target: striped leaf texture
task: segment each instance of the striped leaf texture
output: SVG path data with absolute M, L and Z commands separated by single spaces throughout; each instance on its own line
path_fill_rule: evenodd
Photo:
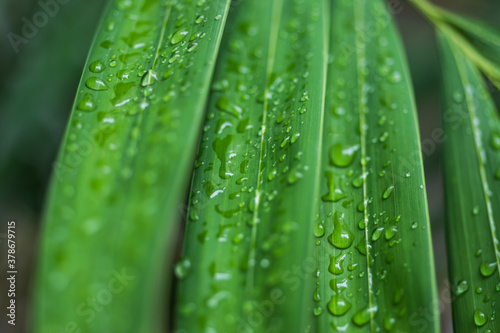
M 331 40 L 331 63 L 329 64 L 321 173 L 321 199 L 320 214 L 315 222 L 316 256 L 319 266 L 315 274 L 316 288 L 314 295 L 317 332 L 439 332 L 435 277 L 419 135 L 413 91 L 403 49 L 385 1 L 351 0 L 333 1 Z
M 218 62 L 191 192 L 183 256 L 176 269 L 179 282 L 177 311 L 179 332 L 304 332 L 311 326 L 314 259 L 311 252 L 313 220 L 318 208 L 324 108 L 327 62 L 327 29 L 328 2 L 321 0 L 242 1 L 231 14 Z
M 168 264 L 181 200 L 189 177 L 217 52 L 230 4 L 230 0 L 139 1 L 118 0 L 110 1 L 98 30 L 83 74 L 55 170 L 45 217 L 35 305 L 35 332 L 152 332 L 160 327 L 159 316 L 166 317 L 163 308 L 166 284 L 163 262 Z M 132 316 L 134 320 L 123 320 Z
M 449 36 L 448 31 L 444 30 L 438 33 L 443 72 L 443 127 L 445 132 L 444 153 L 444 172 L 446 196 L 447 232 L 450 278 L 452 291 L 454 332 L 500 332 L 498 321 L 495 317 L 500 308 L 498 297 L 500 289 L 500 254 L 499 250 L 500 204 L 500 126 L 497 110 L 478 70 Z
M 177 312 L 179 332 L 211 330 L 249 332 L 313 331 L 318 332 L 439 331 L 435 281 L 415 104 L 404 54 L 390 16 L 382 1 L 357 1 L 332 1 L 333 8 L 319 1 L 294 1 L 292 6 L 284 6 L 280 0 L 263 3 L 243 2 L 235 11 L 227 28 L 216 72 L 191 192 L 183 255 L 176 268 L 179 283 Z M 328 47 L 325 37 L 330 39 L 330 62 L 327 68 L 321 67 L 321 55 Z M 318 33 L 330 21 L 320 16 L 318 11 L 331 17 L 331 35 Z M 326 102 L 322 104 L 321 89 L 326 89 Z M 327 69 L 328 79 L 322 78 Z

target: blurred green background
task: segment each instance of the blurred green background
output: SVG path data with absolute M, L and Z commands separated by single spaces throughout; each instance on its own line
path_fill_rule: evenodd
M 1 256 L 6 253 L 5 233 L 9 219 L 17 222 L 17 257 L 18 275 L 16 299 L 17 305 L 17 324 L 14 328 L 3 319 L 0 323 L 0 332 L 26 332 L 29 319 L 29 298 L 37 249 L 38 235 L 45 196 L 49 182 L 52 168 L 71 108 L 85 60 L 105 1 L 99 0 L 71 0 L 63 5 L 53 0 L 42 0 L 43 3 L 58 3 L 57 7 L 52 7 L 54 16 L 47 15 L 47 20 L 42 20 L 33 35 L 19 43 L 17 53 L 12 45 L 13 33 L 21 37 L 25 18 L 30 21 L 42 10 L 38 0 L 0 0 L 0 96 L 0 247 Z M 440 128 L 439 103 L 440 66 L 432 28 L 406 1 L 402 0 L 398 3 L 403 9 L 396 18 L 400 27 L 410 64 L 418 106 L 422 141 L 429 142 L 433 131 Z M 442 322 L 443 332 L 452 332 L 450 307 L 447 291 L 447 272 L 444 219 L 440 145 L 427 144 L 424 156 L 436 265 L 442 310 Z M 442 6 L 457 12 L 480 19 L 494 25 L 499 26 L 500 0 L 435 0 Z M 1 288 L 0 307 L 6 309 L 6 290 Z M 2 258 L 2 272 L 6 272 L 6 260 Z M 499 95 L 492 90 L 497 101 Z M 393 4 L 399 0 L 389 0 Z

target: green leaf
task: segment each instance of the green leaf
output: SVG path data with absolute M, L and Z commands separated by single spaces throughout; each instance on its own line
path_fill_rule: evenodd
M 449 39 L 451 39 L 461 50 L 489 79 L 500 90 L 500 32 L 497 28 L 491 27 L 481 22 L 458 15 L 435 6 L 426 0 L 411 0 L 412 3 L 439 29 L 447 34 Z
M 343 331 L 350 332 L 377 332 L 382 331 L 405 332 L 439 332 L 436 285 L 418 125 L 412 86 L 402 45 L 384 1 L 341 0 L 333 2 L 332 19 L 331 62 L 329 66 L 321 170 L 322 184 L 321 189 L 322 201 L 320 213 L 315 222 L 316 255 L 320 267 L 316 275 L 315 308 L 317 332 Z
M 149 332 L 157 330 L 160 325 L 159 317 L 166 318 L 162 306 L 166 277 L 161 262 L 169 262 L 175 233 L 179 202 L 184 194 L 217 52 L 230 2 L 226 0 L 143 1 L 117 0 L 110 2 L 96 36 L 82 78 L 55 170 L 46 213 L 39 267 L 35 311 L 35 327 L 37 332 L 75 331 L 90 332 Z M 131 316 L 135 320 L 123 320 Z
M 445 132 L 444 153 L 444 167 L 447 221 L 447 233 L 451 289 L 453 298 L 453 318 L 455 332 L 500 332 L 498 324 L 494 319 L 500 307 L 497 297 L 500 287 L 500 259 L 499 255 L 500 201 L 498 196 L 500 192 L 500 124 L 497 111 L 490 97 L 479 72 L 474 65 L 447 34 L 439 32 L 443 72 L 443 127 Z
M 178 307 L 178 328 L 187 332 L 215 331 L 224 332 L 288 332 L 305 331 L 312 319 L 312 279 L 314 268 L 314 258 L 311 253 L 313 220 L 319 203 L 319 183 L 327 60 L 327 29 L 328 2 L 321 0 L 274 1 L 245 1 L 236 6 L 226 32 L 216 72 L 191 192 L 183 256 L 176 269 L 179 278 Z

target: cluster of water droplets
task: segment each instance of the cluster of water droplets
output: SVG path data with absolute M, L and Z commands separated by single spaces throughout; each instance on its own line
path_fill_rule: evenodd
M 405 211 L 397 212 L 398 200 L 402 200 L 401 187 L 412 180 L 413 167 L 410 163 L 402 164 L 397 148 L 401 136 L 407 134 L 400 131 L 397 125 L 399 119 L 413 116 L 409 113 L 410 103 L 402 102 L 398 92 L 407 90 L 403 74 L 404 69 L 395 58 L 393 46 L 389 43 L 392 36 L 387 10 L 378 2 L 370 6 L 370 10 L 355 8 L 352 1 L 339 1 L 336 9 L 339 13 L 339 24 L 345 29 L 334 29 L 334 52 L 330 58 L 329 77 L 325 126 L 325 146 L 321 212 L 315 224 L 314 233 L 320 256 L 319 268 L 315 275 L 317 287 L 313 297 L 316 302 L 313 314 L 321 318 L 325 312 L 330 316 L 329 325 L 339 331 L 357 331 L 369 326 L 378 331 L 396 331 L 399 323 L 404 326 L 408 319 L 406 299 L 405 281 L 399 281 L 390 271 L 399 270 L 411 275 L 410 262 L 402 262 L 398 258 L 399 246 L 403 241 L 417 247 L 419 243 L 402 237 L 400 230 L 407 229 L 411 234 L 420 229 L 418 221 Z M 361 23 L 351 16 L 355 10 L 363 11 L 367 21 Z M 421 191 L 424 184 L 418 183 L 415 189 Z M 367 30 L 363 23 L 371 27 Z

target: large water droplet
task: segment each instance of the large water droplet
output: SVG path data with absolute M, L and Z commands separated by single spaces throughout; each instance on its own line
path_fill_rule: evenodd
M 337 256 L 330 256 L 330 264 L 328 269 L 330 273 L 331 273 L 335 275 L 339 275 L 343 273 L 344 272 L 343 265 L 346 255 L 342 253 L 341 253 Z
M 474 322 L 476 326 L 480 327 L 485 325 L 488 319 L 484 312 L 480 311 L 481 310 L 476 310 L 474 313 Z
M 333 233 L 328 237 L 329 242 L 334 246 L 340 249 L 345 249 L 349 248 L 352 244 L 354 240 L 354 236 L 350 230 L 347 227 L 344 221 L 344 215 L 339 212 L 335 212 L 333 219 L 334 229 Z
M 340 184 L 342 179 L 340 177 L 337 179 L 332 171 L 325 171 L 325 177 L 327 178 L 327 182 L 329 191 L 327 194 L 322 197 L 322 200 L 328 202 L 337 202 L 347 197 L 347 196 L 343 191 Z
M 104 80 L 101 79 L 96 77 L 89 77 L 86 81 L 85 86 L 86 84 L 87 88 L 98 91 L 103 91 L 109 89 L 104 81 Z
M 382 195 L 383 200 L 384 199 L 388 199 L 391 195 L 392 194 L 394 189 L 394 185 L 391 185 L 387 187 L 384 191 Z
M 497 263 L 495 262 L 488 263 L 484 262 L 482 262 L 480 266 L 480 272 L 483 277 L 490 277 L 495 272 L 497 267 Z
M 352 319 L 355 324 L 360 327 L 361 327 L 365 325 L 369 322 L 371 317 L 375 315 L 377 311 L 377 307 L 376 306 L 368 307 L 368 306 L 364 308 L 355 313 Z
M 151 70 L 148 70 L 143 76 L 141 80 L 141 86 L 145 87 L 148 86 L 152 85 L 158 81 L 158 75 L 155 71 Z
M 104 71 L 105 69 L 105 65 L 101 60 L 97 60 L 93 62 L 92 62 L 89 67 L 89 70 L 94 73 L 100 73 Z
M 171 39 L 171 43 L 174 45 L 180 43 L 188 34 L 190 32 L 184 29 L 179 29 L 181 30 L 177 30 L 172 36 Z
M 337 294 L 337 295 L 333 296 L 329 302 L 328 305 L 328 309 L 330 313 L 336 316 L 341 316 L 348 312 L 352 305 L 344 298 Z
M 77 107 L 78 110 L 85 111 L 89 112 L 95 110 L 97 106 L 93 99 L 91 95 L 87 93 L 87 95 L 86 93 L 78 104 Z
M 359 145 L 346 146 L 342 144 L 335 144 L 330 150 L 330 160 L 332 164 L 338 167 L 342 167 L 343 168 L 349 166 L 353 161 L 357 152 L 359 149 Z

